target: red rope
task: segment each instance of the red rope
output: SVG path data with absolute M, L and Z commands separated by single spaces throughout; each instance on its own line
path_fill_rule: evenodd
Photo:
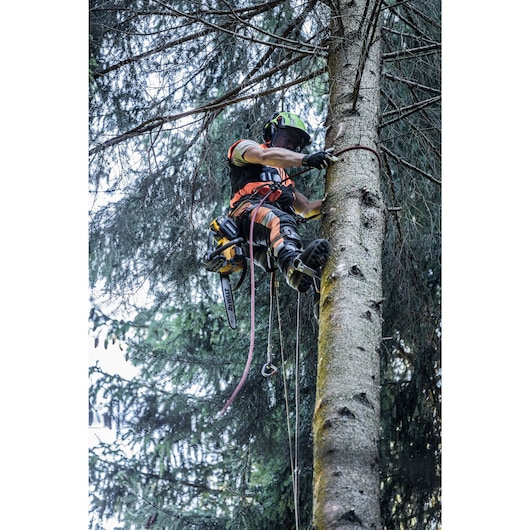
M 253 248 L 253 234 L 255 218 L 259 209 L 273 190 L 270 190 L 262 199 L 258 205 L 252 210 L 249 233 L 249 249 L 250 271 L 250 285 L 251 289 L 250 298 L 251 327 L 250 334 L 250 345 L 245 368 L 242 376 L 237 386 L 219 414 L 218 416 L 222 416 L 231 405 L 244 384 L 249 372 L 253 356 L 255 337 L 255 288 L 254 271 Z
M 368 146 L 360 145 L 353 145 L 344 148 L 335 153 L 331 153 L 335 156 L 338 156 L 342 154 L 351 150 L 356 150 L 358 149 L 363 150 L 367 150 L 373 153 L 377 158 L 380 166 L 381 164 L 381 159 L 379 154 L 376 149 Z M 298 172 L 291 175 L 290 176 L 291 179 L 299 176 L 313 169 L 312 167 L 308 167 Z
M 360 149 L 361 150 L 367 150 L 375 154 L 378 160 L 379 164 L 381 164 L 381 160 L 379 154 L 376 149 L 373 148 L 368 146 L 360 145 L 352 145 L 340 150 L 336 153 L 333 153 L 334 157 L 344 153 L 345 152 L 352 150 Z

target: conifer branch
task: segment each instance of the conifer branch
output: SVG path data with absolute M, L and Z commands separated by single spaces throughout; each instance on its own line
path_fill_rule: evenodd
M 393 52 L 388 52 L 383 55 L 383 60 L 389 61 L 390 60 L 397 60 L 405 58 L 415 58 L 419 56 L 431 53 L 436 51 L 441 50 L 441 43 L 436 43 L 429 45 L 413 48 L 400 50 Z
M 441 100 L 441 96 L 437 96 L 408 106 L 392 110 L 381 115 L 381 118 L 385 118 L 397 114 L 399 115 L 397 117 L 387 122 L 381 124 L 381 128 L 383 128 L 402 119 L 427 107 Z
M 404 78 L 395 76 L 385 72 L 384 76 L 388 79 L 402 83 L 408 86 L 420 89 L 425 91 L 432 92 L 437 94 L 441 94 L 441 90 L 437 88 L 414 82 L 409 79 Z
M 327 66 L 320 69 L 281 85 L 260 92 L 242 96 L 226 101 L 224 96 L 220 97 L 210 104 L 169 116 L 153 118 L 144 122 L 136 127 L 96 146 L 89 151 L 90 156 L 94 155 L 108 148 L 118 144 L 130 138 L 138 136 L 151 131 L 167 123 L 177 121 L 181 119 L 192 115 L 204 113 L 221 109 L 249 99 L 263 97 L 281 91 L 309 80 L 318 77 L 327 71 Z
M 153 0 L 153 1 L 180 16 L 198 21 L 211 28 L 217 31 L 224 32 L 239 39 L 258 44 L 262 44 L 266 46 L 273 46 L 284 49 L 297 53 L 311 55 L 327 53 L 327 49 L 317 46 L 313 46 L 300 42 L 296 42 L 296 46 L 305 46 L 311 49 L 307 50 L 301 50 L 300 48 L 278 42 L 285 39 L 275 36 L 276 42 L 265 41 L 254 37 L 250 37 L 243 34 L 239 33 L 205 20 L 193 14 L 180 11 L 157 0 Z
M 407 161 L 403 158 L 397 155 L 384 146 L 385 145 L 380 144 L 380 149 L 385 153 L 402 165 L 420 174 L 426 178 L 430 181 L 436 184 L 441 186 L 441 181 L 414 165 Z
M 141 53 L 130 57 L 94 73 L 92 78 L 95 80 L 126 65 L 134 63 L 153 55 L 167 50 L 193 40 L 203 37 L 209 33 L 208 29 L 205 28 L 200 31 L 185 36 Z
M 278 41 L 282 41 L 289 45 L 294 45 L 299 53 L 299 46 L 305 46 L 309 47 L 313 50 L 320 50 L 324 51 L 327 49 L 319 46 L 310 45 L 307 43 L 298 41 L 274 34 L 265 30 L 264 29 L 249 23 L 244 20 L 235 13 L 232 8 L 230 8 L 235 19 L 241 23 L 245 24 L 249 28 L 254 30 L 259 33 L 261 33 Z M 310 10 L 316 2 L 314 0 L 310 6 Z M 286 33 L 284 31 L 284 36 Z
M 212 31 L 208 27 L 158 46 L 154 48 L 128 58 L 100 70 L 92 74 L 93 80 L 96 80 L 111 72 L 119 69 L 124 66 L 134 63 L 151 56 L 165 51 L 190 41 L 196 40 L 206 35 Z M 246 9 L 235 10 L 247 13 L 244 16 L 235 15 L 234 10 L 230 8 L 238 20 L 252 28 L 257 28 L 247 23 L 245 19 L 249 19 L 283 1 L 283 0 L 272 3 L 267 3 L 257 6 L 253 6 L 252 10 Z M 223 32 L 228 32 L 232 34 L 228 29 L 233 23 L 231 21 L 214 27 Z M 296 46 L 304 45 L 309 46 L 310 45 L 282 37 L 274 36 L 275 38 L 283 40 Z M 229 12 L 221 11 L 209 11 L 208 13 L 214 15 L 225 15 Z M 199 23 L 205 22 L 196 16 L 193 20 Z M 300 49 L 296 47 L 295 51 L 300 53 Z M 326 48 L 319 47 L 318 48 L 324 50 Z M 162 4 L 166 9 L 169 7 Z M 314 5 L 315 1 L 310 4 Z

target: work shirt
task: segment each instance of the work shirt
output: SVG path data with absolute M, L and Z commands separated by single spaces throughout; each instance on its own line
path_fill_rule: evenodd
M 284 201 L 290 195 L 289 205 L 292 204 L 293 196 L 292 191 L 295 187 L 294 183 L 284 169 L 258 164 L 251 164 L 244 160 L 244 153 L 251 147 L 267 148 L 267 144 L 260 144 L 252 140 L 239 140 L 228 149 L 228 158 L 230 169 L 231 186 L 233 195 L 229 205 L 233 208 L 243 197 L 257 193 L 262 196 L 267 194 L 271 189 L 270 184 L 277 184 L 280 188 L 272 192 L 268 198 L 268 202 L 274 202 L 278 200 L 284 190 L 283 197 Z

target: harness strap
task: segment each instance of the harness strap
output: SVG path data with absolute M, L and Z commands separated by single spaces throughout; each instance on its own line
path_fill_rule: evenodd
M 282 195 L 282 191 L 278 186 L 279 183 L 272 181 L 266 181 L 256 186 L 256 182 L 248 183 L 237 191 L 230 200 L 230 205 L 233 209 L 244 197 L 267 196 L 269 202 L 274 202 Z

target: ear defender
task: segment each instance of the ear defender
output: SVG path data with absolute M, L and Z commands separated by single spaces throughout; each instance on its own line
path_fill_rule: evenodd
M 271 142 L 274 135 L 278 126 L 282 119 L 282 116 L 277 112 L 269 117 L 263 128 L 263 139 L 265 143 Z
M 272 145 L 277 133 L 282 130 L 296 131 L 296 133 L 299 137 L 298 145 L 295 151 L 299 152 L 311 143 L 311 138 L 307 132 L 307 129 L 305 124 L 298 115 L 289 112 L 281 111 L 272 115 L 264 125 L 262 134 L 264 142 Z

